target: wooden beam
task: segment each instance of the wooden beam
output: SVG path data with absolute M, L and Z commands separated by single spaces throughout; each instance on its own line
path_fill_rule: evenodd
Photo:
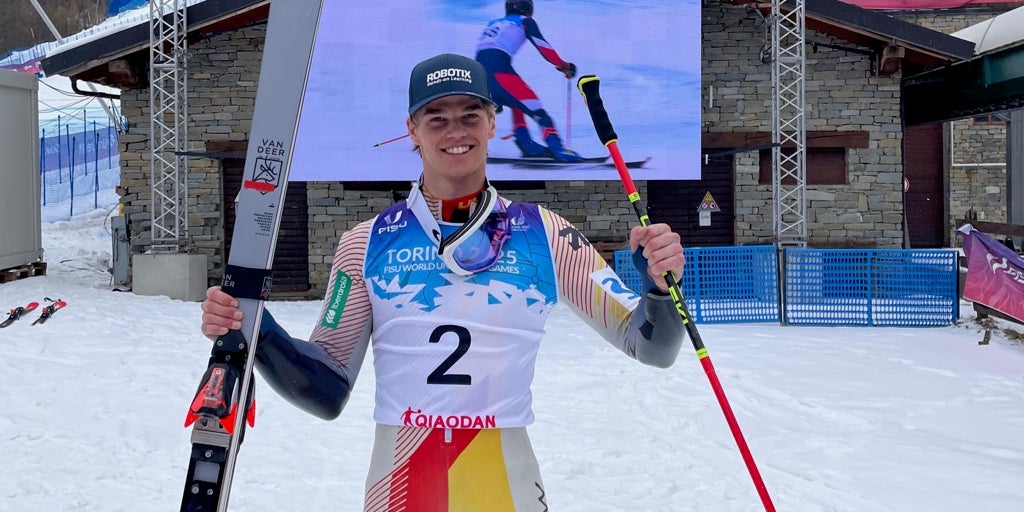
M 771 132 L 703 132 L 701 143 L 703 149 L 731 149 L 766 145 L 771 143 Z M 806 148 L 868 148 L 869 133 L 865 131 L 807 131 L 806 136 Z M 789 147 L 792 145 L 785 145 L 782 147 Z
M 999 223 L 973 220 L 963 222 L 971 224 L 973 228 L 990 235 L 992 234 L 996 235 L 1024 237 L 1024 225 L 1019 225 L 1004 223 Z

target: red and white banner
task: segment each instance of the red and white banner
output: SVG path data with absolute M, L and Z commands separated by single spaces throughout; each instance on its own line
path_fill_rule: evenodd
M 992 308 L 1024 322 L 1024 259 L 1009 248 L 985 234 L 974 229 L 969 223 L 958 229 L 957 236 L 962 239 L 968 261 L 968 272 L 963 294 L 964 298 Z
M 37 58 L 21 64 L 0 65 L 0 68 L 9 69 L 19 72 L 41 75 L 42 71 L 40 65 L 40 59 Z

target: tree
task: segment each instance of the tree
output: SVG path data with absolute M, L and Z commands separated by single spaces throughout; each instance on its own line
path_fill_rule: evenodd
M 39 44 L 56 40 L 29 0 L 3 0 L 4 7 L 0 17 L 0 57 L 13 50 L 31 47 Z M 60 34 L 65 37 L 95 25 L 103 21 L 109 0 L 37 0 Z

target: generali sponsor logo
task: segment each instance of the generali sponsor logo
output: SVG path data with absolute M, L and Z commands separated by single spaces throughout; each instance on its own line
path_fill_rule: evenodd
M 402 415 L 402 424 L 406 426 L 424 428 L 452 428 L 473 429 L 496 428 L 496 420 L 494 415 L 437 415 L 424 413 L 421 409 L 414 409 L 410 406 Z
M 445 68 L 427 74 L 426 79 L 426 84 L 428 87 L 443 82 L 453 80 L 464 81 L 468 83 L 472 83 L 472 76 L 469 70 L 458 68 Z

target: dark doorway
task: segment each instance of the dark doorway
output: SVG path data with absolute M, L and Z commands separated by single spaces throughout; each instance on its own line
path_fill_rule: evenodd
M 647 199 L 649 214 L 652 222 L 663 222 L 668 224 L 682 237 L 684 247 L 717 246 L 728 246 L 735 245 L 735 215 L 733 155 L 710 158 L 709 162 L 702 164 L 701 180 L 647 180 Z M 710 225 L 700 226 L 699 206 L 709 193 L 721 211 L 712 213 Z
M 932 123 L 923 125 L 905 127 L 903 145 L 903 165 L 905 181 L 904 206 L 906 222 L 911 248 L 940 248 L 946 246 L 945 219 L 945 199 L 943 189 L 944 162 L 943 123 Z

